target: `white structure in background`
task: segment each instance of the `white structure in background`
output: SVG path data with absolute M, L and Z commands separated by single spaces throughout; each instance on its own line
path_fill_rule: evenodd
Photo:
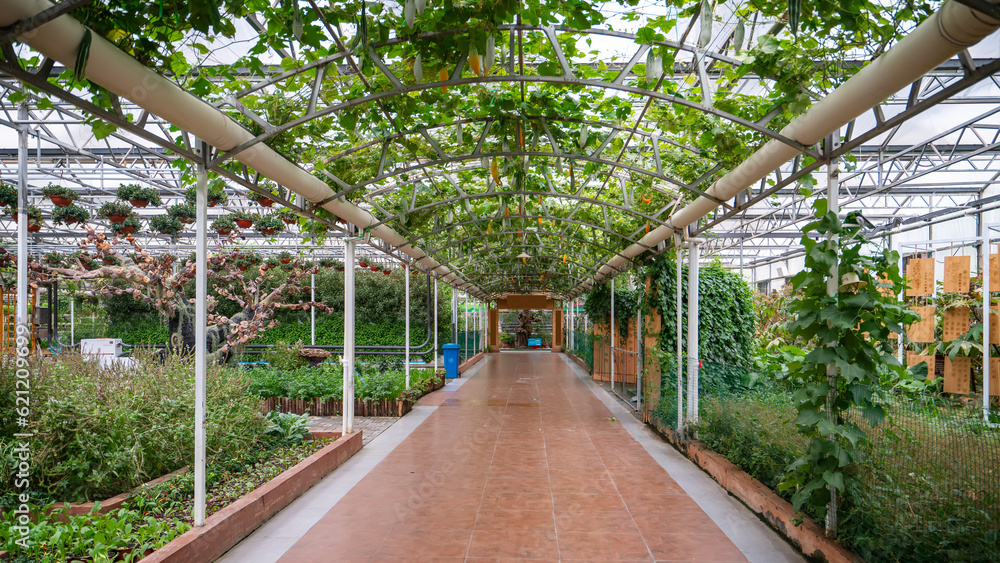
M 101 367 L 107 367 L 116 364 L 130 365 L 135 359 L 123 356 L 123 345 L 121 339 L 83 339 L 81 342 L 81 353 L 86 359 L 98 361 Z

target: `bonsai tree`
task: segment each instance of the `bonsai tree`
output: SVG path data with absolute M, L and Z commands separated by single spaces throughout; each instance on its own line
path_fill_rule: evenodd
M 53 251 L 49 251 L 43 257 L 43 263 L 50 266 L 61 267 L 65 267 L 68 263 L 67 256 L 61 252 Z
M 228 202 L 228 196 L 225 189 L 226 184 L 224 180 L 220 178 L 215 178 L 208 182 L 207 189 L 207 200 L 210 207 L 218 205 L 226 205 Z M 197 186 L 191 186 L 186 189 L 184 194 L 185 200 L 189 205 L 196 206 L 197 198 Z
M 43 196 L 50 199 L 55 206 L 60 207 L 67 207 L 71 205 L 79 199 L 79 195 L 74 190 L 53 184 L 49 184 L 41 190 Z
M 175 258 L 168 254 L 154 256 L 147 253 L 134 238 L 127 239 L 135 254 L 116 252 L 115 242 L 89 228 L 87 238 L 80 242 L 81 252 L 73 257 L 74 264 L 67 267 L 53 267 L 35 263 L 28 268 L 32 282 L 44 286 L 56 280 L 126 280 L 125 288 L 106 284 L 98 293 L 105 295 L 129 295 L 135 300 L 149 304 L 166 316 L 170 333 L 170 347 L 181 352 L 190 352 L 195 344 L 194 301 L 184 292 L 195 277 L 195 264 L 191 259 L 174 271 Z M 305 301 L 285 302 L 289 295 L 307 295 L 308 273 L 294 267 L 288 274 L 272 277 L 262 268 L 251 270 L 247 276 L 235 265 L 251 253 L 217 252 L 208 256 L 210 284 L 221 298 L 233 301 L 241 310 L 230 317 L 215 312 L 216 299 L 209 298 L 209 314 L 206 341 L 211 361 L 225 361 L 233 350 L 244 345 L 262 331 L 277 325 L 274 315 L 279 309 L 304 310 L 315 307 L 327 312 L 333 312 L 325 304 Z M 104 257 L 120 258 L 121 264 L 99 265 Z
M 18 194 L 17 187 L 9 183 L 0 180 L 0 206 L 17 206 L 17 196 Z
M 156 190 L 142 186 L 138 184 L 126 184 L 119 187 L 117 191 L 117 197 L 123 201 L 129 201 L 133 206 L 143 208 L 150 204 L 155 206 L 162 205 L 162 200 Z
M 221 235 L 225 236 L 231 234 L 236 228 L 235 220 L 228 216 L 221 216 L 214 220 L 211 225 L 211 228 Z
M 154 230 L 165 235 L 175 236 L 183 229 L 183 225 L 178 219 L 170 217 L 169 215 L 156 215 L 150 219 L 150 227 Z
M 186 204 L 177 204 L 168 208 L 167 212 L 169 217 L 174 218 L 181 222 L 183 224 L 188 224 L 193 223 L 196 219 L 196 208 L 192 205 L 184 203 Z
M 113 234 L 120 236 L 125 235 L 129 235 L 140 229 L 141 229 L 141 224 L 138 218 L 133 214 L 131 214 L 123 221 L 119 223 L 112 223 L 110 229 Z
M 279 217 L 274 214 L 261 216 L 255 221 L 255 230 L 263 235 L 268 236 L 282 232 L 285 228 L 285 224 Z
M 123 223 L 129 216 L 133 214 L 133 208 L 131 205 L 118 201 L 104 203 L 97 211 L 97 215 L 108 220 L 112 223 Z
M 52 212 L 52 217 L 53 223 L 57 224 L 72 225 L 78 223 L 84 224 L 90 220 L 90 213 L 86 210 L 78 205 L 73 204 L 68 206 L 55 208 Z
M 255 222 L 259 217 L 258 215 L 242 209 L 231 212 L 230 216 L 239 228 L 246 229 L 252 227 Z

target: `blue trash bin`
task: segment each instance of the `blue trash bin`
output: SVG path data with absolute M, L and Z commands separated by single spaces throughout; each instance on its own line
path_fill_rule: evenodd
M 446 378 L 458 378 L 458 373 L 459 355 L 460 345 L 453 343 L 443 344 L 444 365 L 446 372 Z

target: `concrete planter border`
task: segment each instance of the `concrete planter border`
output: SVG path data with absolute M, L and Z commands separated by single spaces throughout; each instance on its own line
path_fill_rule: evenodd
M 674 431 L 655 417 L 650 417 L 650 425 L 681 452 L 710 475 L 722 486 L 798 547 L 807 557 L 820 559 L 829 563 L 859 563 L 859 559 L 836 541 L 826 537 L 824 530 L 810 519 L 804 517 L 801 525 L 794 524 L 798 518 L 789 502 L 781 498 L 770 489 L 721 455 L 709 450 L 699 441 L 678 441 Z
M 356 431 L 345 437 L 339 432 L 312 432 L 314 438 L 341 437 L 336 441 L 280 474 L 272 480 L 207 518 L 205 526 L 192 529 L 142 560 L 151 563 L 165 562 L 176 563 L 186 563 L 194 561 L 213 561 L 225 553 L 271 517 L 290 503 L 360 450 L 362 446 L 362 431 Z

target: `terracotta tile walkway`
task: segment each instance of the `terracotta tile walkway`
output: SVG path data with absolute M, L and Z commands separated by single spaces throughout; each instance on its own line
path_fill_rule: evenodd
M 516 560 L 631 561 L 746 561 L 735 545 L 613 417 L 611 413 L 555 353 L 521 353 L 494 355 L 478 374 L 454 392 L 437 392 L 424 399 L 440 407 L 283 555 L 282 562 L 512 561 Z

